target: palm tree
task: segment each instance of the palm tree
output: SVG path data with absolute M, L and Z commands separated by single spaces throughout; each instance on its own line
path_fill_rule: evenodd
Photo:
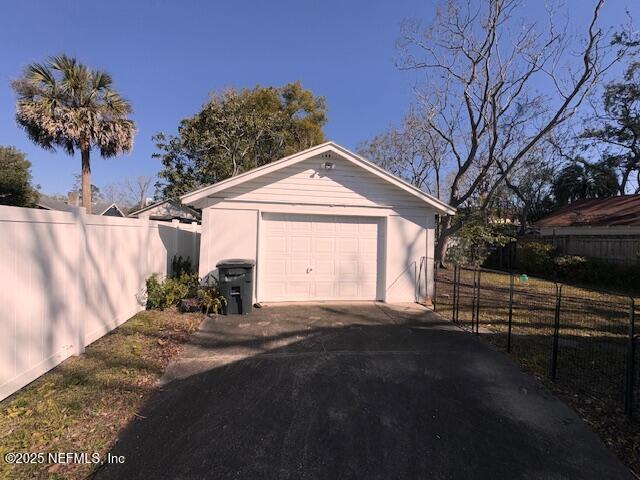
M 50 58 L 45 64 L 33 63 L 27 67 L 22 78 L 11 83 L 17 95 L 17 123 L 25 129 L 29 138 L 44 148 L 52 150 L 61 146 L 70 156 L 79 149 L 82 160 L 82 202 L 88 214 L 92 212 L 90 155 L 92 147 L 98 148 L 102 157 L 112 157 L 125 152 L 131 151 L 136 130 L 134 122 L 128 118 L 132 111 L 131 105 L 113 89 L 113 80 L 108 73 L 98 70 L 92 70 L 71 57 L 63 55 Z

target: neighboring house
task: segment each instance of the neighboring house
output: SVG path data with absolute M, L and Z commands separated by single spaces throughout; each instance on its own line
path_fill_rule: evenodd
M 534 223 L 541 237 L 548 239 L 564 254 L 584 256 L 623 264 L 640 261 L 640 194 L 597 199 L 581 200 L 563 208 Z
M 454 215 L 455 209 L 333 142 L 328 142 L 182 196 L 183 203 L 203 210 L 200 265 L 200 275 L 217 274 L 216 265 L 221 259 L 246 258 L 256 260 L 255 301 L 353 300 L 420 301 L 433 296 L 433 264 L 436 215 Z
M 182 204 L 177 200 L 170 199 L 155 203 L 129 213 L 128 217 L 165 221 L 178 220 L 184 223 L 200 222 L 200 212 Z
M 80 205 L 77 192 L 70 192 L 67 200 L 66 201 L 46 196 L 41 194 L 36 206 L 39 209 L 71 212 Z M 125 215 L 117 204 L 105 202 L 93 202 L 92 213 L 95 215 L 121 217 L 125 217 Z

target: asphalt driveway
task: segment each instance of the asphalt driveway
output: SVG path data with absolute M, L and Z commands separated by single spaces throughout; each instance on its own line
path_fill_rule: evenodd
M 613 479 L 632 478 L 628 471 L 573 412 L 522 371 L 504 354 L 419 306 L 369 303 L 337 304 L 272 304 L 248 316 L 217 317 L 206 320 L 179 361 L 169 367 L 162 388 L 121 436 L 112 453 L 126 456 L 125 464 L 103 466 L 96 478 L 247 479 L 403 479 Z

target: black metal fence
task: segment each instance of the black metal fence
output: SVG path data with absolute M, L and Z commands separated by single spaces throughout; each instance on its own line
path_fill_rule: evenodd
M 636 302 L 632 297 L 596 290 L 583 288 L 542 279 L 487 269 L 453 266 L 446 269 L 436 268 L 436 285 L 434 307 L 436 311 L 476 334 L 484 334 L 488 340 L 515 356 L 521 364 L 538 375 L 544 375 L 571 394 L 581 396 L 605 409 L 622 410 L 629 415 L 640 410 L 640 359 L 639 336 L 635 328 Z

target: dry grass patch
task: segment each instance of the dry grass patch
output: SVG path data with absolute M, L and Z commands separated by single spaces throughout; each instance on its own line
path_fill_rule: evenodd
M 181 346 L 197 328 L 204 316 L 200 314 L 181 314 L 172 309 L 164 311 L 145 311 L 138 314 L 112 332 L 88 346 L 84 355 L 70 358 L 0 404 L 0 478 L 31 479 L 47 478 L 62 479 L 86 478 L 94 466 L 90 464 L 47 465 L 10 465 L 2 461 L 6 452 L 98 452 L 104 455 L 112 446 L 119 431 L 130 422 L 155 388 L 158 380 L 171 358 L 179 353 Z

